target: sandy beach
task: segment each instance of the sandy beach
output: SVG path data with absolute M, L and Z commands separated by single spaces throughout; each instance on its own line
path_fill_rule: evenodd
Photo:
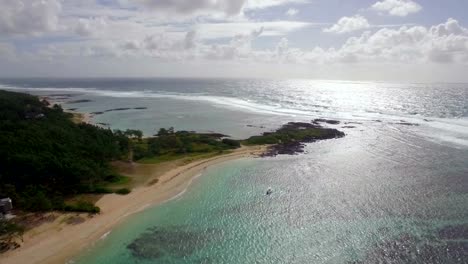
M 125 218 L 150 206 L 162 203 L 181 193 L 189 186 L 193 179 L 205 169 L 210 166 L 231 160 L 247 157 L 256 157 L 265 151 L 266 146 L 245 147 L 245 146 L 230 153 L 192 162 L 163 172 L 158 178 L 157 183 L 134 188 L 130 194 L 124 196 L 113 194 L 105 195 L 95 204 L 101 208 L 101 213 L 89 218 L 82 223 L 72 225 L 64 223 L 63 219 L 44 224 L 27 231 L 24 236 L 24 242 L 20 248 L 0 255 L 0 263 L 5 264 L 32 263 L 45 263 L 49 264 L 60 263 L 66 263 L 87 247 L 91 246 L 118 225 Z

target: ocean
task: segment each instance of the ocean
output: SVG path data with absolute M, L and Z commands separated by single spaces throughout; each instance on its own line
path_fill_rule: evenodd
M 208 168 L 186 191 L 174 199 L 131 216 L 107 235 L 73 259 L 73 263 L 85 264 L 112 263 L 414 263 L 468 263 L 468 83 L 402 83 L 299 80 L 182 79 L 118 79 L 0 79 L 0 88 L 50 97 L 62 103 L 64 109 L 95 114 L 92 122 L 115 129 L 141 129 L 148 137 L 162 127 L 173 127 L 177 130 L 216 131 L 238 139 L 272 130 L 289 121 L 310 121 L 316 118 L 337 119 L 341 124 L 329 125 L 346 133 L 344 138 L 307 144 L 304 154 L 263 158 L 247 158 L 228 162 Z M 275 192 L 267 197 L 265 192 L 270 186 Z

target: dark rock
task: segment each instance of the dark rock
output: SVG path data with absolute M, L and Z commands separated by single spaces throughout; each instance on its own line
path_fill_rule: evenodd
M 220 232 L 214 229 L 204 230 L 199 231 L 190 229 L 187 227 L 178 227 L 165 227 L 164 228 L 156 227 L 152 228 L 128 245 L 127 247 L 135 257 L 146 259 L 158 259 L 166 257 L 174 257 L 182 259 L 188 257 L 197 251 L 220 237 Z
M 92 102 L 92 100 L 86 99 L 82 99 L 78 100 L 75 100 L 66 102 L 69 104 L 74 104 L 81 103 Z
M 134 110 L 143 110 L 148 108 L 146 107 L 135 107 L 133 108 L 126 107 L 122 108 L 118 108 L 110 109 L 102 111 L 94 112 L 90 114 L 92 114 L 97 115 L 109 112 L 118 111 Z
M 453 226 L 449 226 L 442 228 L 439 232 L 439 238 L 444 239 L 450 239 L 454 240 L 458 239 L 463 240 L 468 240 L 468 223 L 464 225 Z
M 319 118 L 321 119 L 314 119 L 312 122 L 315 124 L 321 123 L 325 123 L 335 125 L 340 124 L 340 121 L 336 120 L 325 119 Z
M 360 122 L 345 122 L 344 124 L 346 125 L 351 124 L 363 124 Z
M 78 96 L 78 94 L 52 94 L 48 95 L 45 96 L 49 97 L 65 97 L 69 98 L 71 97 Z
M 277 155 L 293 155 L 304 152 L 305 143 L 312 143 L 320 140 L 324 140 L 344 137 L 346 134 L 336 129 L 326 128 L 316 124 L 311 123 L 297 122 L 290 122 L 280 128 L 274 132 L 267 132 L 263 133 L 263 136 L 266 136 L 278 134 L 284 134 L 293 133 L 304 129 L 315 129 L 319 131 L 318 135 L 311 136 L 305 137 L 300 140 L 293 140 L 272 145 L 268 148 L 267 152 L 262 155 L 262 157 L 273 157 Z
M 414 123 L 410 123 L 403 120 L 400 120 L 400 122 L 393 123 L 398 125 L 413 126 L 419 126 L 419 124 Z
M 357 128 L 354 126 L 342 126 L 342 128 Z
M 277 132 L 288 130 L 308 129 L 317 128 L 324 128 L 320 125 L 315 123 L 297 122 L 289 122 L 276 131 Z
M 124 107 L 126 108 L 116 108 L 103 111 L 105 112 L 120 111 L 124 111 L 132 109 L 133 108 Z

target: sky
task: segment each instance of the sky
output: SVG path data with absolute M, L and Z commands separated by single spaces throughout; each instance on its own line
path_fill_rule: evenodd
M 244 78 L 300 78 L 379 81 L 448 82 L 468 82 L 468 1 L 462 0 L 202 0 L 0 0 L 0 77 L 211 77 Z

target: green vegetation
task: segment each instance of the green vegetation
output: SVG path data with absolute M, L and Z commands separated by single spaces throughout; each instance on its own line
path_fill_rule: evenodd
M 222 152 L 240 147 L 240 142 L 235 140 L 227 139 L 222 139 L 225 135 L 214 133 L 198 133 L 186 131 L 176 131 L 172 128 L 167 129 L 161 128 L 157 134 L 153 137 L 147 138 L 133 142 L 133 159 L 140 162 L 147 163 L 154 163 L 172 160 L 187 157 L 195 157 L 199 155 L 203 155 Z
M 87 201 L 71 205 L 64 202 L 66 198 L 82 193 L 99 194 L 112 193 L 127 194 L 131 191 L 126 188 L 130 178 L 113 173 L 109 164 L 111 160 L 127 159 L 132 154 L 133 159 L 149 162 L 158 162 L 180 158 L 192 158 L 218 153 L 241 146 L 238 141 L 223 138 L 221 134 L 207 134 L 183 131 L 176 131 L 172 128 L 162 129 L 153 137 L 143 139 L 143 133 L 137 130 L 113 131 L 88 124 L 76 124 L 71 121 L 72 115 L 63 111 L 59 105 L 50 106 L 47 101 L 40 101 L 37 97 L 25 94 L 4 91 L 0 91 L 0 172 L 0 196 L 12 197 L 15 207 L 28 211 L 40 211 L 57 210 L 87 212 L 99 212 L 99 209 Z
M 122 188 L 120 189 L 119 189 L 115 192 L 116 194 L 125 195 L 129 194 L 131 191 L 130 189 L 126 188 Z
M 241 142 L 247 145 L 256 145 L 273 144 L 271 154 L 290 154 L 301 151 L 301 143 L 344 136 L 342 132 L 335 129 L 324 128 L 317 124 L 305 123 L 289 123 L 274 132 L 270 132 L 241 141 L 228 138 L 224 135 L 215 133 L 200 133 L 161 128 L 154 137 L 144 138 L 142 132 L 137 130 L 115 131 L 84 123 L 77 124 L 71 121 L 72 115 L 64 112 L 59 105 L 50 106 L 47 101 L 40 101 L 37 97 L 25 94 L 4 91 L 0 91 L 0 197 L 11 197 L 15 207 L 28 211 L 37 211 L 60 210 L 98 213 L 99 209 L 90 202 L 81 201 L 70 204 L 64 201 L 79 194 L 95 194 L 116 193 L 124 195 L 130 193 L 129 184 L 130 178 L 115 173 L 110 166 L 110 161 L 131 159 L 143 163 L 155 163 L 180 159 L 184 162 L 189 162 L 197 159 L 206 158 L 228 152 L 241 146 Z
M 111 185 L 123 185 L 129 183 L 131 179 L 129 177 L 113 173 L 115 174 L 111 174 L 106 177 L 105 178 L 104 180 Z
M 91 213 L 95 214 L 100 213 L 100 208 L 96 206 L 92 203 L 87 201 L 83 201 L 81 200 L 73 204 L 68 204 L 64 206 L 63 210 L 65 211 L 80 212 Z
M 110 161 L 128 157 L 131 143 L 128 134 L 138 138 L 139 134 L 133 131 L 127 132 L 113 131 L 88 124 L 76 124 L 71 121 L 71 114 L 66 113 L 57 105 L 49 107 L 47 102 L 39 101 L 37 97 L 25 94 L 0 91 L 0 196 L 7 196 L 13 199 L 15 207 L 30 211 L 64 210 L 93 211 L 99 211 L 81 203 L 78 208 L 65 205 L 64 201 L 66 197 L 80 193 L 105 193 L 109 191 L 105 187 L 108 182 L 115 180 L 109 164 Z

